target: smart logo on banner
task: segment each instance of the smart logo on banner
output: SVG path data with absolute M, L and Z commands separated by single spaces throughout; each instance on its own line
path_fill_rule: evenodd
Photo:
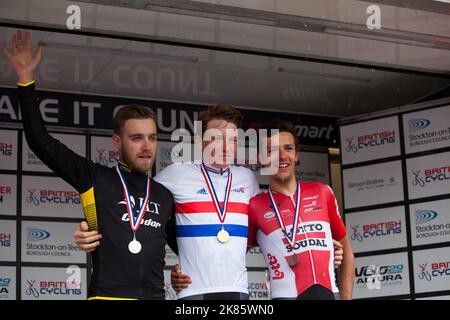
M 9 130 L 0 130 L 0 169 L 9 170 L 17 170 L 17 131 Z
M 347 232 L 351 241 L 354 252 L 364 252 L 402 247 L 406 246 L 405 218 L 404 207 L 388 208 L 354 213 L 346 215 Z
M 450 248 L 445 247 L 436 249 L 422 250 L 413 252 L 415 289 L 417 293 L 435 291 L 448 290 L 450 287 Z
M 343 165 L 348 164 L 395 156 L 400 154 L 399 137 L 398 120 L 397 116 L 369 121 L 345 126 L 341 127 L 341 146 Z
M 353 292 L 353 297 L 358 298 L 379 297 L 406 294 L 410 294 L 409 279 L 409 275 L 407 257 L 407 253 L 398 253 L 394 254 L 382 255 L 358 258 L 355 259 L 356 266 L 354 287 Z
M 385 163 L 343 170 L 344 192 L 345 209 L 351 208 L 367 206 L 376 204 L 402 201 L 404 197 L 402 182 L 402 173 L 400 161 L 394 161 Z
M 450 152 L 446 152 L 422 157 L 407 159 L 408 185 L 409 196 L 412 199 L 443 194 L 448 194 L 450 189 Z
M 106 166 L 110 167 L 114 167 L 118 162 L 119 156 L 119 152 L 114 146 L 112 142 L 112 137 L 91 136 L 91 160 L 96 163 Z
M 22 268 L 22 300 L 82 300 L 86 299 L 86 269 L 80 269 L 77 265 L 73 265 L 66 268 L 32 268 L 30 267 Z
M 80 196 L 72 187 L 60 178 L 52 177 L 22 176 L 22 214 L 29 216 L 63 217 L 83 218 L 83 214 Z
M 450 146 L 450 106 L 446 106 L 444 107 L 434 108 L 412 113 L 405 114 L 403 117 L 403 123 L 405 134 L 405 150 L 407 154 L 417 152 L 441 148 Z
M 17 184 L 17 176 L 13 175 L 0 175 L 0 214 L 7 215 L 16 215 L 17 210 L 16 209 L 17 202 L 16 198 L 17 190 L 16 186 Z
M 36 155 L 29 147 L 23 132 L 22 163 L 22 170 L 30 171 L 45 172 L 52 172 Z M 60 141 L 73 151 L 81 156 L 85 157 L 86 153 L 85 140 L 85 136 L 79 135 L 65 134 L 55 133 L 51 133 L 52 136 Z
M 76 223 L 42 222 L 23 221 L 22 226 L 22 260 L 28 262 L 38 262 L 85 263 L 86 257 L 83 251 L 74 244 L 72 236 Z
M 411 222 L 411 232 L 413 245 L 422 245 L 450 241 L 450 199 L 444 200 L 422 203 L 410 206 Z

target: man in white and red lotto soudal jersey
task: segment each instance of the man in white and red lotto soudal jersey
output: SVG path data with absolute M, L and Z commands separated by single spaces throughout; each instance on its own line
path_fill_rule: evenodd
M 270 176 L 270 186 L 268 191 L 260 194 L 251 199 L 249 206 L 249 246 L 259 245 L 262 251 L 270 272 L 270 290 L 272 299 L 334 299 L 333 292 L 337 292 L 335 281 L 333 239 L 337 240 L 343 245 L 344 255 L 343 262 L 340 271 L 339 283 L 340 295 L 342 299 L 351 299 L 354 276 L 354 259 L 350 243 L 347 236 L 345 227 L 339 215 L 336 199 L 330 187 L 322 183 L 299 183 L 295 175 L 295 166 L 298 159 L 298 146 L 295 133 L 288 125 L 280 122 L 273 122 L 268 128 L 279 129 L 279 148 L 268 148 L 272 152 L 271 157 L 279 157 L 279 171 L 274 175 Z

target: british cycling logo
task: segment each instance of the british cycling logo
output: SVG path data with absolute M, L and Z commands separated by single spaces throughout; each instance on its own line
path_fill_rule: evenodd
M 409 119 L 409 144 L 412 148 L 413 146 L 426 145 L 432 143 L 437 143 L 444 142 L 450 140 L 450 127 L 438 129 L 439 130 L 431 130 L 425 131 L 424 129 L 430 126 L 431 121 L 427 119 Z
M 383 237 L 396 234 L 400 234 L 402 231 L 401 219 L 397 221 L 393 221 L 383 222 L 371 224 L 366 224 L 362 226 L 362 233 L 359 229 L 359 225 L 351 225 L 352 232 L 351 239 L 353 241 L 357 241 L 362 242 L 365 240 L 370 239 L 376 237 Z
M 5 299 L 9 298 L 9 293 L 11 281 L 11 278 L 7 277 L 0 276 L 0 299 Z
M 424 187 L 428 184 L 436 183 L 441 181 L 450 180 L 450 165 L 446 166 L 430 168 L 424 169 L 423 174 L 421 169 L 410 170 L 413 175 L 411 184 L 416 187 Z
M 345 138 L 347 143 L 345 150 L 347 152 L 351 152 L 356 153 L 362 150 L 382 145 L 394 143 L 396 142 L 396 134 L 395 130 L 389 130 L 370 134 L 361 135 L 356 138 L 353 136 Z
M 112 166 L 116 165 L 117 162 L 119 157 L 119 152 L 116 150 L 109 150 L 105 153 L 106 149 L 102 148 L 96 148 L 97 155 L 95 159 L 94 158 L 94 162 L 105 166 Z
M 440 217 L 438 212 L 430 210 L 416 210 L 415 212 L 416 218 L 415 222 L 417 223 L 415 228 L 416 232 L 416 239 L 437 237 L 438 236 L 450 236 L 450 223 L 447 219 L 447 223 L 437 223 L 429 224 L 434 220 L 439 217 Z
M 4 232 L 0 233 L 0 247 L 11 247 L 12 243 L 12 237 L 11 233 L 2 233 Z
M 439 262 L 431 263 L 431 273 L 428 267 L 428 263 L 419 263 L 418 266 L 419 268 L 418 277 L 420 280 L 431 281 L 435 278 L 447 277 L 450 276 L 450 261 L 446 262 Z
M 404 264 L 399 264 L 397 265 L 385 265 L 381 266 L 377 265 L 369 265 L 356 268 L 356 272 L 355 275 L 356 279 L 355 284 L 357 289 L 380 289 L 388 287 L 402 285 L 403 283 L 403 278 Z
M 8 143 L 0 142 L 0 156 L 5 156 L 9 157 L 12 156 L 13 152 L 13 145 L 10 143 Z
M 33 205 L 38 206 L 43 203 L 52 204 L 75 204 L 77 205 L 81 203 L 80 197 L 78 192 L 72 191 L 54 190 L 40 189 L 38 194 L 36 194 L 36 188 L 27 188 L 28 195 L 26 198 L 26 202 Z
M 27 229 L 27 241 L 31 242 L 44 240 L 50 238 L 51 234 L 47 231 L 46 230 L 29 227 Z
M 237 188 L 230 190 L 236 193 L 240 193 L 244 194 L 245 192 L 245 188 L 243 187 L 239 187 L 241 188 Z
M 32 280 L 26 279 L 28 287 L 25 292 L 26 295 L 35 298 L 39 298 L 42 296 L 57 296 L 64 295 L 62 296 L 75 295 L 82 295 L 82 286 L 81 282 L 77 283 L 62 281 L 53 281 L 55 280 L 47 281 L 40 280 L 37 284 L 36 280 Z

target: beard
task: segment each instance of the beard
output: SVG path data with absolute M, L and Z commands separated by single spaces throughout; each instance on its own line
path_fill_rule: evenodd
M 122 158 L 124 163 L 133 171 L 146 174 L 147 173 L 151 170 L 153 163 L 154 159 L 152 156 L 152 159 L 148 162 L 144 164 L 143 163 L 139 163 L 139 159 L 138 158 L 134 159 L 129 155 L 125 152 L 122 152 L 121 158 Z

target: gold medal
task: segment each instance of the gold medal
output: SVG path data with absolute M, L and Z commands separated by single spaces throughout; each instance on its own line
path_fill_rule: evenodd
M 220 243 L 224 243 L 228 241 L 230 237 L 228 232 L 222 228 L 221 231 L 218 232 L 217 237 L 217 238 Z

